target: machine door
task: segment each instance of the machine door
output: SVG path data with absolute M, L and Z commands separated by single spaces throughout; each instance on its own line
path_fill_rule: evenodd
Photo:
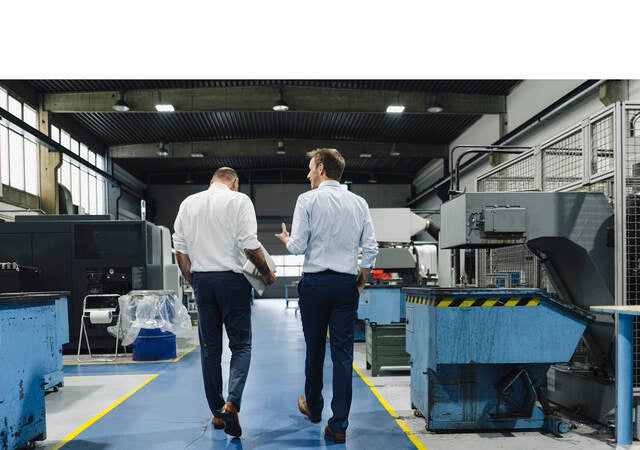
M 39 277 L 41 286 L 45 289 L 50 291 L 63 290 L 71 290 L 72 286 L 71 267 L 71 233 L 35 233 L 32 235 L 33 251 L 33 265 L 39 269 Z

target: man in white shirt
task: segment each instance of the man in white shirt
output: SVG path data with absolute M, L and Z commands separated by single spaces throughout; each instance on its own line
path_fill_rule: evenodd
M 178 264 L 182 274 L 193 287 L 199 316 L 198 321 L 203 377 L 207 401 L 213 416 L 212 423 L 216 429 L 224 429 L 226 433 L 236 437 L 241 435 L 238 413 L 241 406 L 241 400 L 250 364 L 251 350 L 251 315 L 250 302 L 251 286 L 242 273 L 242 267 L 248 257 L 261 273 L 265 284 L 272 284 L 275 280 L 275 273 L 269 269 L 257 237 L 257 224 L 254 207 L 248 196 L 238 192 L 238 176 L 234 168 L 224 167 L 216 171 L 207 190 L 187 197 L 181 204 L 174 225 L 173 241 Z M 222 393 L 223 381 L 221 367 L 222 341 L 222 327 L 224 323 L 232 355 L 231 360 L 226 403 Z
M 304 254 L 303 275 L 299 285 L 299 305 L 307 350 L 305 364 L 305 395 L 298 398 L 298 409 L 313 422 L 320 422 L 324 403 L 322 395 L 327 326 L 330 334 L 330 344 L 333 366 L 333 395 L 331 406 L 333 415 L 325 426 L 325 438 L 338 443 L 345 442 L 352 395 L 352 375 L 354 328 L 357 317 L 358 299 L 374 264 L 378 250 L 368 205 L 364 199 L 342 188 L 339 182 L 345 165 L 343 156 L 335 149 L 316 149 L 306 155 L 310 157 L 308 178 L 312 189 L 300 195 L 296 203 L 290 236 L 283 222 L 282 233 L 276 235 L 292 254 Z M 357 270 L 358 247 L 362 248 L 361 270 Z

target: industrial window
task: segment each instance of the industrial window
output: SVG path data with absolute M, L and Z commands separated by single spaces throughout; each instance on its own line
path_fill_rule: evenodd
M 79 206 L 88 214 L 106 214 L 106 208 L 105 194 L 106 190 L 106 182 L 104 178 L 66 155 L 63 155 L 63 161 L 61 166 L 58 170 L 58 181 L 71 192 L 73 204 Z M 93 151 L 84 144 L 71 137 L 69 133 L 52 125 L 50 125 L 50 137 L 57 142 L 99 169 L 104 171 L 104 157 Z
M 273 255 L 272 257 L 277 266 L 277 276 L 282 277 L 297 277 L 301 276 L 303 263 L 304 263 L 304 255 Z
M 39 156 L 37 146 L 35 142 L 0 124 L 0 180 L 4 184 L 35 195 L 39 194 L 38 178 L 39 172 Z M 0 88 L 0 106 L 32 127 L 37 128 L 37 112 L 32 108 L 16 99 Z

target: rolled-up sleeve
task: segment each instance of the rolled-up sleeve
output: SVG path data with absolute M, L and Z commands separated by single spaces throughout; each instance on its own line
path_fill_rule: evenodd
M 261 245 L 257 237 L 257 223 L 254 206 L 248 196 L 243 196 L 243 197 L 240 203 L 238 219 L 238 245 L 240 249 L 257 250 Z
M 360 246 L 362 249 L 362 254 L 361 267 L 366 268 L 373 268 L 375 263 L 376 257 L 378 253 L 378 248 L 369 208 L 365 201 L 364 210 L 365 208 L 365 217 L 362 234 L 360 240 Z
M 298 197 L 294 212 L 291 231 L 290 238 L 286 246 L 288 251 L 292 254 L 297 255 L 302 254 L 306 251 L 307 247 L 310 230 L 310 227 L 308 215 L 304 200 L 300 197 Z
M 174 223 L 174 232 L 172 236 L 174 249 L 179 252 L 188 255 L 188 249 L 186 240 L 185 235 L 184 224 L 185 206 L 185 202 L 183 201 L 180 206 L 179 210 Z

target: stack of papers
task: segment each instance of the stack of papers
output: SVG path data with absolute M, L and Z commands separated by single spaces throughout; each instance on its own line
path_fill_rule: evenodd
M 249 282 L 257 294 L 257 295 L 261 296 L 264 292 L 266 286 L 262 279 L 261 273 L 251 261 L 248 258 L 243 267 L 243 273 L 246 278 Z M 272 270 L 276 270 L 276 264 L 264 247 L 261 245 L 262 250 L 268 267 Z

